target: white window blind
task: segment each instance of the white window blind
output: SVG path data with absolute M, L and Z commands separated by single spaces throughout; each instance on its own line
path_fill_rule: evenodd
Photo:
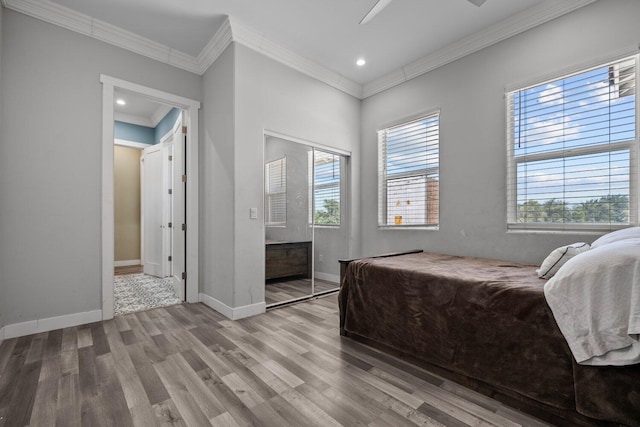
M 286 206 L 287 202 L 286 195 L 286 157 L 265 164 L 265 225 L 271 226 L 286 225 Z
M 379 225 L 393 227 L 418 226 L 437 226 L 439 222 L 439 112 L 410 122 L 378 131 L 379 147 Z
M 636 87 L 637 57 L 633 57 L 600 66 L 538 85 L 507 93 L 508 129 L 508 220 L 510 228 L 609 229 L 637 223 L 637 91 Z
M 311 184 L 312 192 L 310 200 L 313 200 L 313 208 L 309 211 L 314 213 L 309 223 L 320 225 L 340 226 L 341 176 L 341 156 L 339 155 L 315 149 L 310 154 L 310 158 L 312 165 L 311 169 L 313 174 Z

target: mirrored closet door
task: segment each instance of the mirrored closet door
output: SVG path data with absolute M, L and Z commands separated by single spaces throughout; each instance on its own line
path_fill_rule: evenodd
M 339 287 L 339 259 L 348 257 L 348 236 L 346 208 L 347 204 L 346 183 L 348 157 L 328 150 L 275 137 L 266 136 L 265 143 L 264 186 L 265 249 L 265 300 L 268 307 L 336 291 Z

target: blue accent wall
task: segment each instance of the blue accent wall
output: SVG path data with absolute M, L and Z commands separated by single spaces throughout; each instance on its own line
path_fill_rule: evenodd
M 118 121 L 114 121 L 114 138 L 142 143 L 151 145 L 155 144 L 155 129 L 153 128 L 122 122 Z
M 166 135 L 173 127 L 177 119 L 181 112 L 182 111 L 178 108 L 175 107 L 170 110 L 154 129 L 154 144 L 160 143 L 160 141 L 164 135 Z

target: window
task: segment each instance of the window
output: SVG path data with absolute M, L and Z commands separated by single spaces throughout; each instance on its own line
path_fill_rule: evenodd
M 621 227 L 637 222 L 636 155 L 638 145 L 636 127 L 636 67 L 637 57 L 632 57 L 541 84 L 507 93 L 508 125 L 508 219 L 510 228 L 588 228 L 592 229 Z
M 265 225 L 270 226 L 282 226 L 286 224 L 286 206 L 287 202 L 286 195 L 286 157 L 265 164 Z
M 341 212 L 340 205 L 341 193 L 340 189 L 341 181 L 341 156 L 336 154 L 326 152 L 315 149 L 309 152 L 310 170 L 313 175 L 310 180 L 312 193 L 310 199 L 314 205 L 310 212 L 309 222 L 318 225 L 339 226 L 341 221 Z M 313 211 L 313 217 L 310 216 Z
M 379 225 L 392 227 L 415 226 L 437 226 L 439 222 L 439 112 L 417 120 L 379 131 Z

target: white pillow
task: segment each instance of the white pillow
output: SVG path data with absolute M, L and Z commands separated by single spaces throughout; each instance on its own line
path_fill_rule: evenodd
M 625 240 L 633 238 L 640 238 L 640 227 L 631 227 L 611 232 L 604 235 L 597 239 L 592 243 L 591 247 L 594 248 L 622 240 Z
M 545 259 L 537 271 L 539 278 L 545 279 L 549 279 L 554 276 L 557 271 L 570 259 L 581 253 L 588 251 L 590 249 L 590 245 L 583 242 L 582 242 L 560 247 L 552 251 Z

